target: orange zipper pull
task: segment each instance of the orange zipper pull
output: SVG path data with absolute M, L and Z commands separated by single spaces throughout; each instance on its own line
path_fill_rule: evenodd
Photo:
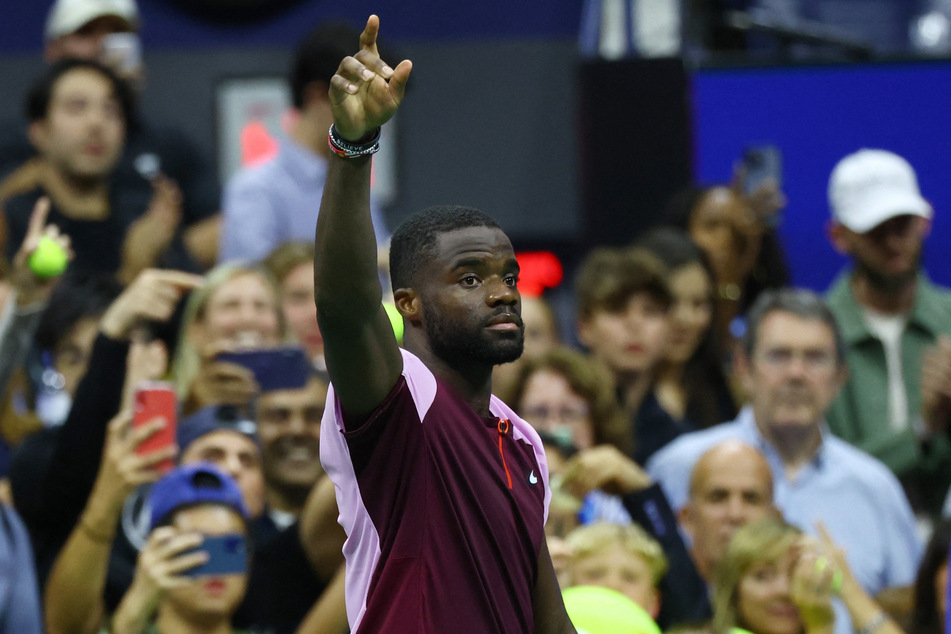
M 503 437 L 508 434 L 510 430 L 511 424 L 509 420 L 499 418 L 497 427 L 499 434 L 499 450 L 506 476 L 509 490 L 513 488 L 512 480 L 505 458 L 503 444 Z

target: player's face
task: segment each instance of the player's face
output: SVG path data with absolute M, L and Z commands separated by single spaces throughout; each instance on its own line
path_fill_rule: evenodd
M 513 361 L 521 355 L 524 341 L 524 328 L 520 314 L 520 296 L 517 288 L 518 266 L 510 241 L 501 229 L 486 227 L 470 227 L 442 233 L 438 237 L 435 257 L 422 274 L 427 276 L 419 289 L 422 306 L 423 322 L 430 347 L 436 356 L 451 365 L 470 363 L 493 365 Z

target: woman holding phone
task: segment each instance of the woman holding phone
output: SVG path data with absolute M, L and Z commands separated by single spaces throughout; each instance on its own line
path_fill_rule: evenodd
M 185 416 L 207 406 L 221 404 L 243 406 L 258 392 L 258 386 L 251 370 L 238 364 L 222 361 L 217 357 L 223 353 L 264 349 L 279 346 L 286 338 L 286 326 L 280 309 L 277 288 L 263 268 L 243 263 L 228 263 L 215 268 L 205 276 L 205 284 L 190 295 L 184 311 L 178 345 L 173 362 L 172 375 Z

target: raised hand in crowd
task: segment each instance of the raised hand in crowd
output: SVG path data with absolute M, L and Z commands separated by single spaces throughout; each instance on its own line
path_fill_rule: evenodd
M 109 556 L 124 502 L 138 486 L 156 481 L 162 474 L 155 466 L 175 456 L 176 448 L 172 446 L 140 454 L 136 451 L 142 443 L 169 422 L 158 418 L 132 428 L 132 396 L 135 386 L 143 381 L 158 378 L 167 366 L 167 355 L 161 345 L 136 341 L 131 345 L 127 359 L 126 383 L 122 410 L 109 423 L 98 474 L 85 507 L 65 546 L 57 557 L 47 583 L 45 609 L 49 632 L 97 632 L 104 614 L 103 595 L 108 569 Z
M 102 597 L 107 575 L 109 557 L 123 503 L 131 492 L 140 485 L 157 480 L 161 474 L 154 465 L 174 456 L 175 447 L 166 447 L 140 456 L 135 449 L 164 425 L 165 421 L 157 419 L 135 429 L 131 428 L 132 413 L 125 409 L 109 423 L 108 436 L 100 471 L 86 507 L 77 524 L 55 562 L 47 584 L 45 598 L 45 614 L 50 634 L 61 632 L 97 632 L 101 624 L 105 610 Z
M 183 195 L 176 182 L 161 174 L 152 180 L 153 192 L 154 192 L 146 212 L 130 225 L 123 242 L 122 251 L 122 262 L 118 275 L 121 282 L 128 285 L 142 270 L 156 265 L 160 257 L 172 241 L 182 220 Z
M 833 576 L 838 570 L 841 580 L 833 583 L 833 590 L 841 599 L 849 613 L 855 631 L 878 634 L 902 634 L 902 630 L 879 603 L 869 595 L 855 578 L 848 564 L 845 551 L 834 542 L 821 522 L 817 525 L 819 547 L 822 555 L 830 560 Z
M 112 633 L 117 634 L 139 634 L 145 631 L 164 596 L 168 591 L 194 583 L 194 579 L 182 573 L 208 561 L 208 553 L 203 551 L 190 552 L 199 547 L 203 540 L 201 533 L 184 531 L 171 525 L 154 529 L 139 556 L 133 582 L 114 615 Z
M 40 245 L 41 241 L 46 238 L 71 257 L 70 241 L 69 237 L 61 233 L 56 225 L 47 225 L 46 221 L 50 208 L 49 198 L 41 197 L 37 202 L 32 213 L 25 238 L 12 263 L 11 282 L 17 294 L 17 304 L 22 307 L 47 300 L 55 282 L 63 271 L 58 272 L 54 275 L 39 275 L 29 266 L 30 258 Z
M 922 360 L 921 389 L 921 413 L 927 432 L 938 432 L 947 429 L 951 413 L 951 338 L 941 334 L 933 345 L 925 353 Z
M 210 342 L 199 351 L 201 359 L 198 371 L 192 382 L 189 398 L 188 409 L 192 411 L 211 405 L 219 404 L 244 406 L 260 391 L 251 369 L 238 364 L 217 359 L 219 354 L 236 350 L 233 343 L 219 340 Z
M 838 568 L 830 562 L 829 558 L 823 555 L 818 545 L 811 538 L 803 537 L 799 553 L 792 570 L 790 581 L 790 598 L 798 610 L 807 634 L 832 633 L 834 629 L 835 616 L 832 605 L 835 590 Z
M 615 495 L 625 495 L 645 489 L 652 485 L 652 480 L 640 466 L 612 445 L 601 445 L 580 451 L 565 464 L 563 471 L 562 486 L 577 497 L 582 498 L 588 493 L 596 489 Z
M 148 269 L 141 272 L 109 308 L 100 322 L 100 329 L 103 334 L 115 340 L 127 340 L 135 328 L 147 321 L 167 321 L 173 314 L 179 301 L 185 293 L 202 285 L 203 281 L 202 276 L 179 271 Z

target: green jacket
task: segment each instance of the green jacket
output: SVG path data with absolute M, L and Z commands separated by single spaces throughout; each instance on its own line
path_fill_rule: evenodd
M 835 281 L 826 294 L 826 301 L 836 318 L 847 348 L 849 379 L 828 412 L 828 423 L 835 434 L 881 460 L 906 484 L 927 484 L 936 496 L 943 498 L 951 473 L 951 444 L 946 434 L 937 435 L 923 447 L 915 430 L 910 427 L 898 433 L 890 429 L 888 419 L 888 381 L 884 346 L 867 328 L 850 286 L 851 270 L 845 270 Z M 918 277 L 914 304 L 901 340 L 902 367 L 910 422 L 919 420 L 921 403 L 920 382 L 923 351 L 941 334 L 951 335 L 951 291 L 935 285 L 921 272 Z

